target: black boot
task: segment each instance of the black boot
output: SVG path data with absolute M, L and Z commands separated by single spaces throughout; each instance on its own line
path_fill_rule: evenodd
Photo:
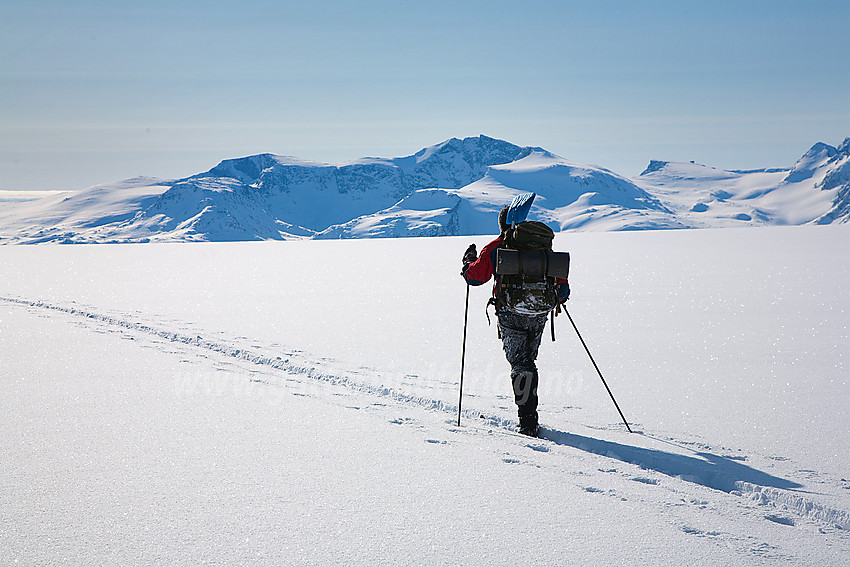
M 514 393 L 518 411 L 520 433 L 533 437 L 537 437 L 539 432 L 537 408 L 538 404 L 537 390 L 538 384 L 538 374 L 536 368 L 530 370 L 522 371 L 512 373 Z
M 519 433 L 532 437 L 539 437 L 538 415 L 536 411 L 527 415 L 521 415 L 519 419 Z

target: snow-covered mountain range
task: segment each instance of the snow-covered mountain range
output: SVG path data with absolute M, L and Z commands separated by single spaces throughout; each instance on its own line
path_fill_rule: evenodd
M 823 143 L 815 144 L 792 168 L 729 172 L 698 164 L 652 161 L 640 176 L 630 179 L 600 167 L 573 163 L 538 147 L 523 147 L 481 135 L 464 139 L 454 138 L 399 159 L 365 158 L 336 166 L 269 154 L 226 160 L 206 172 L 177 180 L 137 178 L 22 203 L 4 203 L 0 213 L 0 243 L 64 242 L 235 241 L 271 239 L 316 239 L 491 234 L 496 231 L 495 213 L 518 193 L 532 190 L 538 194 L 532 215 L 559 230 L 630 230 L 846 222 L 850 219 L 850 137 L 837 148 Z

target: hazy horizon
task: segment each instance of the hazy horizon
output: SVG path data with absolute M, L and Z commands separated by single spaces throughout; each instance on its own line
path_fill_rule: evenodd
M 791 2 L 750 1 L 722 7 L 671 2 L 561 2 L 530 7 L 503 1 L 398 5 L 391 1 L 294 3 L 250 0 L 236 9 L 224 2 L 117 4 L 98 0 L 68 4 L 53 0 L 37 3 L 9 0 L 0 9 L 0 189 L 77 189 L 136 176 L 179 178 L 209 169 L 222 160 L 266 152 L 334 163 L 370 156 L 399 157 L 450 138 L 483 134 L 521 145 L 541 146 L 572 161 L 601 166 L 626 176 L 636 176 L 652 160 L 695 161 L 724 169 L 788 167 L 817 141 L 837 145 L 850 133 L 850 65 L 844 51 L 850 4 L 834 0 L 806 6 Z

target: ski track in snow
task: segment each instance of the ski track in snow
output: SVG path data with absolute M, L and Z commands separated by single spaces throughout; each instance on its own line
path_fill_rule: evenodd
M 540 440 L 526 438 L 514 432 L 515 420 L 495 415 L 487 415 L 476 409 L 464 409 L 461 416 L 474 431 L 498 432 L 522 440 L 522 446 L 536 455 L 546 455 L 555 446 L 569 447 L 591 454 L 640 467 L 644 473 L 653 472 L 740 497 L 746 510 L 752 503 L 765 520 L 793 528 L 801 519 L 821 524 L 820 533 L 837 532 L 842 538 L 850 529 L 850 512 L 824 505 L 812 499 L 801 484 L 771 475 L 744 464 L 746 456 L 723 456 L 710 452 L 711 448 L 668 438 L 664 439 L 636 430 L 636 435 L 692 452 L 694 456 L 605 440 L 543 427 Z M 303 379 L 404 406 L 415 407 L 446 414 L 446 423 L 453 424 L 457 415 L 457 406 L 431 397 L 408 394 L 398 389 L 369 383 L 370 377 L 380 382 L 380 372 L 367 368 L 351 369 L 332 359 L 312 357 L 298 350 L 275 345 L 263 346 L 244 337 L 210 340 L 196 333 L 186 334 L 138 321 L 131 314 L 111 315 L 84 308 L 60 306 L 39 301 L 0 296 L 0 302 L 37 312 L 66 314 L 79 322 L 95 325 L 94 332 L 118 333 L 125 339 L 149 338 L 154 340 L 148 346 L 175 354 L 183 354 L 181 347 L 197 353 L 206 351 L 230 359 L 258 366 L 273 376 L 290 375 L 283 380 L 304 383 Z M 649 487 L 663 486 L 662 477 L 644 474 L 628 478 Z M 778 558 L 766 543 L 748 545 L 750 555 Z M 541 466 L 535 462 L 505 452 L 502 460 L 507 464 Z M 718 537 L 724 534 L 681 525 L 683 531 L 698 537 Z M 585 486 L 585 492 L 617 496 L 616 490 Z M 402 425 L 416 425 L 416 419 L 399 418 L 390 422 Z M 268 384 L 269 380 L 250 376 L 250 383 Z M 446 440 L 427 438 L 428 444 L 447 444 Z M 617 468 L 599 468 L 600 473 L 619 473 Z M 694 505 L 705 508 L 710 503 L 692 499 Z M 157 339 L 163 340 L 178 350 L 167 350 Z M 283 357 L 267 354 L 271 349 L 283 353 Z M 251 346 L 240 346 L 240 341 L 248 341 Z M 381 402 L 374 402 L 374 406 L 387 406 Z

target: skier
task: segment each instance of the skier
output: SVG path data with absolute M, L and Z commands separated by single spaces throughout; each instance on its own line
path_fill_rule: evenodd
M 511 226 L 508 220 L 510 207 L 506 206 L 501 211 L 498 218 L 500 235 L 483 248 L 480 255 L 476 255 L 476 248 L 473 243 L 464 253 L 462 275 L 468 284 L 475 286 L 485 284 L 492 276 L 495 281 L 491 302 L 496 304 L 499 335 L 502 341 L 506 357 L 511 366 L 511 377 L 518 413 L 520 433 L 534 437 L 539 436 L 537 405 L 538 371 L 535 363 L 541 339 L 547 320 L 547 314 L 537 315 L 524 315 L 512 311 L 499 301 L 499 277 L 495 270 L 497 249 L 505 246 L 505 238 Z M 569 298 L 570 290 L 568 280 L 559 278 L 557 282 L 558 286 L 558 300 L 561 304 Z

